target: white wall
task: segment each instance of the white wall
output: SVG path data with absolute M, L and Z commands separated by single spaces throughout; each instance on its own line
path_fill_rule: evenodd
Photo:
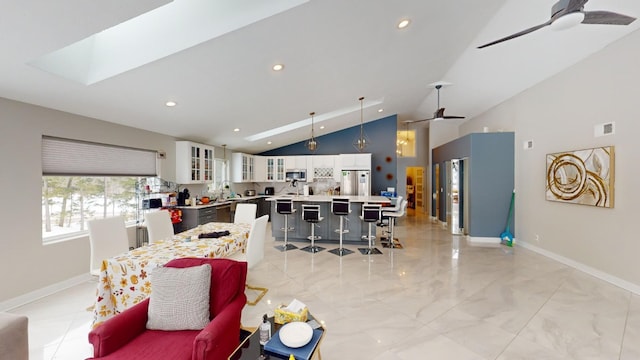
M 461 126 L 460 135 L 481 131 L 485 125 L 491 130 L 515 131 L 516 195 L 516 240 L 550 255 L 592 270 L 605 278 L 610 277 L 629 288 L 640 289 L 640 271 L 637 264 L 640 253 L 640 244 L 635 225 L 639 215 L 640 193 L 636 187 L 640 176 L 640 138 L 640 109 L 638 91 L 640 80 L 640 52 L 637 45 L 640 41 L 640 32 L 635 32 L 584 61 L 528 90 Z M 603 146 L 615 145 L 615 208 L 607 209 L 545 201 L 545 162 L 547 153 Z M 594 124 L 616 121 L 616 135 L 594 138 Z M 527 140 L 534 140 L 534 149 L 524 151 L 522 144 Z
M 17 297 L 89 272 L 89 237 L 85 237 L 44 246 L 41 237 L 41 138 L 43 134 L 54 136 L 142 148 L 167 151 L 167 158 L 161 162 L 162 178 L 175 181 L 175 145 L 172 137 L 118 125 L 0 98 L 0 162 L 1 170 L 0 185 L 2 202 L 0 248 L 0 302 Z

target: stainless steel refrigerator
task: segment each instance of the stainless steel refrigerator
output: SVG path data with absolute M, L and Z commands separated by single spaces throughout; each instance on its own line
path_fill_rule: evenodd
M 340 191 L 341 195 L 350 195 L 367 196 L 371 195 L 370 171 L 366 170 L 342 170 L 342 181 L 340 187 Z

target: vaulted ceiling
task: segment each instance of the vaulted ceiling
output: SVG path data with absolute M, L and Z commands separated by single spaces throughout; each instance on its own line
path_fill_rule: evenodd
M 415 0 L 269 0 L 191 0 L 29 1 L 3 0 L 0 15 L 0 96 L 142 129 L 247 152 L 259 152 L 300 141 L 309 136 L 309 112 L 316 112 L 316 136 L 360 124 L 360 97 L 364 96 L 364 122 L 398 113 L 399 122 L 430 117 L 436 109 L 436 95 L 431 83 L 443 81 L 454 84 L 442 88 L 440 103 L 450 114 L 465 115 L 468 120 L 609 45 L 639 27 L 640 20 L 628 26 L 580 25 L 562 32 L 547 28 L 501 44 L 478 50 L 477 46 L 549 20 L 553 0 L 459 0 L 455 1 Z M 584 9 L 613 11 L 639 17 L 640 3 L 636 0 L 589 0 Z M 120 37 L 109 37 L 114 26 L 145 13 L 157 15 L 156 20 L 141 20 L 135 25 L 130 25 Z M 405 29 L 396 28 L 401 19 L 411 20 Z M 266 131 L 287 126 L 278 134 L 260 134 Z M 285 64 L 282 71 L 271 70 L 274 64 Z M 164 105 L 169 100 L 177 102 L 173 108 Z

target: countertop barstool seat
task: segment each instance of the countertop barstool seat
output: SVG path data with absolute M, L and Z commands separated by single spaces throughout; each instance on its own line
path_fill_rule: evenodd
M 349 255 L 354 252 L 343 247 L 343 234 L 350 232 L 348 229 L 344 229 L 344 223 L 345 217 L 349 215 L 351 211 L 349 199 L 343 198 L 333 198 L 331 205 L 332 213 L 340 217 L 340 222 L 339 229 L 334 230 L 339 233 L 339 247 L 328 251 L 339 256 Z
M 280 229 L 284 232 L 284 244 L 275 246 L 275 248 L 281 251 L 285 251 L 295 249 L 299 249 L 294 245 L 288 243 L 288 232 L 295 230 L 293 227 L 289 227 L 288 222 L 288 216 L 292 214 L 297 210 L 293 208 L 293 204 L 291 199 L 277 199 L 276 202 L 276 212 L 284 216 L 284 227 Z
M 375 238 L 375 231 L 372 235 L 372 226 L 380 220 L 382 208 L 380 204 L 363 204 L 360 219 L 368 224 L 368 235 L 361 237 L 368 240 L 368 248 L 357 248 L 363 255 L 368 255 L 383 254 L 380 250 L 372 246 Z
M 389 235 L 386 242 L 383 245 L 383 247 L 388 248 L 398 248 L 402 249 L 403 248 L 399 241 L 396 242 L 394 235 L 394 228 L 395 220 L 403 216 L 404 216 L 406 210 L 407 204 L 407 200 L 403 200 L 399 211 L 383 211 L 383 216 L 389 216 Z
M 300 249 L 308 252 L 315 253 L 319 252 L 325 249 L 324 247 L 316 246 L 314 242 L 322 237 L 315 235 L 315 228 L 318 222 L 322 221 L 323 219 L 320 215 L 320 206 L 313 204 L 302 204 L 302 219 L 310 223 L 311 229 L 311 235 L 307 238 L 311 241 L 310 245 Z
M 381 213 L 381 218 L 379 222 L 378 221 L 378 226 L 382 227 L 382 234 L 381 239 L 385 239 L 389 232 L 389 222 L 390 218 L 384 215 L 384 212 L 391 211 L 400 211 L 403 198 L 400 194 L 395 200 L 395 204 L 393 206 L 389 206 L 383 207 L 383 213 Z

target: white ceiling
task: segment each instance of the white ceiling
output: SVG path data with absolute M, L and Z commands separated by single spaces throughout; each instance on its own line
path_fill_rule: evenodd
M 365 96 L 364 122 L 395 114 L 403 121 L 430 117 L 436 109 L 436 96 L 429 84 L 439 81 L 454 83 L 441 91 L 441 104 L 449 115 L 475 116 L 590 55 L 639 27 L 640 20 L 626 26 L 582 25 L 560 32 L 547 28 L 501 44 L 479 50 L 477 46 L 546 21 L 555 0 L 462 0 L 454 1 L 400 0 L 313 0 L 121 74 L 87 85 L 50 74 L 27 64 L 38 58 L 169 2 L 165 0 L 109 1 L 58 0 L 54 1 L 0 0 L 3 9 L 0 13 L 0 96 L 64 111 L 214 145 L 227 144 L 229 148 L 254 153 L 307 139 L 311 131 L 304 127 L 272 137 L 248 142 L 245 138 L 267 130 L 306 119 L 312 110 L 320 118 L 338 115 L 322 122 L 326 129 L 316 128 L 316 136 L 360 124 L 358 97 Z M 640 2 L 636 0 L 589 0 L 585 10 L 608 10 L 639 17 Z M 399 31 L 395 25 L 404 17 L 412 20 L 408 28 Z M 249 6 L 252 0 L 227 0 L 234 6 Z M 286 64 L 283 71 L 275 72 L 270 69 L 276 63 Z M 169 108 L 163 104 L 169 99 L 178 102 L 177 107 Z M 367 101 L 383 101 L 379 106 L 367 106 Z

